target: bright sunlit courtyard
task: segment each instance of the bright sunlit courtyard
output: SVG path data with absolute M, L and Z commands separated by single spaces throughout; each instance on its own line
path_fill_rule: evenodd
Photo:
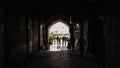
M 68 40 L 70 36 L 69 31 L 69 27 L 65 24 L 61 22 L 58 22 L 53 25 L 51 27 L 49 31 L 49 42 L 51 43 L 50 47 L 50 51 L 56 51 L 67 50 L 67 47 L 66 49 L 68 42 Z

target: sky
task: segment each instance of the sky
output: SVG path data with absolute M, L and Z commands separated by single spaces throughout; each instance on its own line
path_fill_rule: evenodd
M 57 22 L 57 23 L 52 26 L 51 26 L 50 30 L 50 34 L 51 32 L 56 33 L 56 31 L 59 33 L 65 34 L 66 32 L 68 35 L 69 31 L 69 27 L 61 22 Z

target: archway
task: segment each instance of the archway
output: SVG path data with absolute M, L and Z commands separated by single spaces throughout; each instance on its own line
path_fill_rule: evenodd
M 70 37 L 69 28 L 69 24 L 68 26 L 65 22 L 61 21 L 57 21 L 53 22 L 50 26 L 49 24 L 48 33 L 48 39 L 49 41 L 47 42 L 50 42 L 52 47 L 50 47 L 50 51 L 54 51 L 67 50 L 66 45 L 67 47 L 68 42 L 67 41 Z

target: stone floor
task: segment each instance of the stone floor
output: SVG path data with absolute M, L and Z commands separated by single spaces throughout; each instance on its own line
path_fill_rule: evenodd
M 88 57 L 79 55 L 74 53 L 70 53 L 69 50 L 65 50 L 67 51 L 39 51 L 41 52 L 37 53 L 36 54 L 31 56 L 21 67 L 22 68 L 103 68 L 101 67 L 96 63 L 90 59 Z
M 21 63 L 23 64 L 18 67 L 21 68 L 103 68 L 99 65 L 89 57 L 86 55 L 82 56 L 79 54 L 75 52 L 73 54 L 73 52 L 71 53 L 67 48 L 66 49 L 67 45 L 60 44 L 54 43 L 56 44 L 51 44 L 48 50 L 41 51 L 31 56 L 23 63 Z

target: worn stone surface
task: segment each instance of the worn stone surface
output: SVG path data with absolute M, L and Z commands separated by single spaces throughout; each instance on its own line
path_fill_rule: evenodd
M 74 53 L 69 53 L 69 51 L 42 51 L 32 56 L 22 65 L 21 66 L 20 68 L 103 68 L 101 67 L 93 61 L 87 57 L 85 56 L 81 56 Z

